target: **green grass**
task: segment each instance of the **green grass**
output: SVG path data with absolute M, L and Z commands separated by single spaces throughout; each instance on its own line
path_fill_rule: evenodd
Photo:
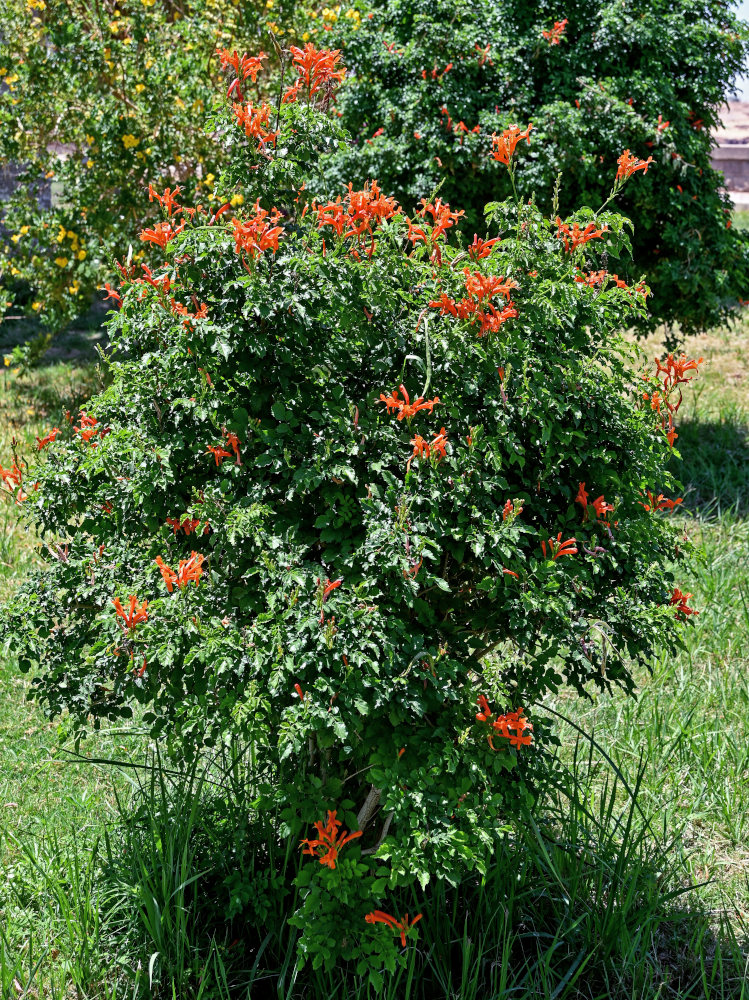
M 698 552 L 682 583 L 700 612 L 679 655 L 662 659 L 641 677 L 636 700 L 615 694 L 584 701 L 568 693 L 546 706 L 572 722 L 558 722 L 564 783 L 503 845 L 485 882 L 467 879 L 457 892 L 438 885 L 424 898 L 403 901 L 424 910 L 418 945 L 409 949 L 407 966 L 384 986 L 383 1000 L 579 998 L 747 999 L 749 906 L 749 323 L 732 332 L 718 331 L 687 343 L 688 352 L 711 360 L 700 383 L 687 390 L 677 429 L 685 503 L 678 515 Z M 298 973 L 293 962 L 294 936 L 283 920 L 295 901 L 278 906 L 264 938 L 242 918 L 228 920 L 210 905 L 211 892 L 232 872 L 252 863 L 249 854 L 239 861 L 243 800 L 223 778 L 219 761 L 205 767 L 221 791 L 192 771 L 173 779 L 160 770 L 107 769 L 75 759 L 64 729 L 25 700 L 28 683 L 9 662 L 0 667 L 0 996 L 104 1000 L 146 997 L 213 1000 L 277 997 L 317 1000 L 375 997 L 352 976 Z M 97 384 L 96 370 L 86 353 L 90 330 L 70 339 L 68 352 L 27 376 L 0 367 L 0 463 L 8 465 L 13 440 L 27 453 L 66 408 L 74 410 Z M 0 506 L 0 598 L 38 559 L 37 541 L 13 524 L 14 508 Z M 155 763 L 141 736 L 109 730 L 81 746 L 82 754 L 140 765 Z M 661 346 L 653 339 L 642 346 L 651 357 Z M 8 349 L 19 330 L 0 343 Z

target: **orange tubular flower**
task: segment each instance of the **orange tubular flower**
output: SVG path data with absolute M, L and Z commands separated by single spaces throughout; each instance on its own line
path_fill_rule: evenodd
M 172 593 L 175 582 L 181 591 L 192 581 L 197 586 L 203 572 L 202 566 L 205 560 L 204 556 L 193 551 L 189 559 L 185 560 L 180 560 L 177 573 L 163 562 L 160 555 L 155 560 L 169 593 Z
M 151 229 L 145 229 L 139 233 L 140 240 L 144 242 L 151 242 L 157 245 L 163 249 L 167 244 L 171 240 L 181 233 L 185 226 L 184 220 L 178 227 L 173 227 L 171 222 L 163 221 L 156 225 Z
M 474 260 L 486 258 L 491 254 L 492 248 L 495 244 L 499 242 L 499 238 L 484 240 L 480 238 L 475 233 L 473 242 L 469 247 L 469 254 Z
M 438 396 L 429 401 L 420 396 L 411 403 L 407 390 L 401 384 L 399 388 L 404 398 L 399 398 L 397 388 L 388 397 L 381 392 L 379 402 L 383 402 L 386 406 L 389 414 L 397 411 L 399 422 L 404 419 L 411 420 L 420 410 L 427 410 L 431 413 L 435 405 L 441 404 Z
M 517 145 L 524 138 L 530 146 L 530 133 L 533 126 L 530 122 L 525 131 L 521 132 L 517 125 L 513 125 L 506 129 L 499 135 L 493 132 L 491 157 L 509 167 Z
M 186 517 L 182 520 L 175 518 L 166 518 L 166 524 L 172 527 L 175 536 L 180 529 L 184 531 L 187 536 L 194 532 L 200 524 L 199 520 Z
M 19 486 L 22 481 L 22 474 L 15 461 L 14 460 L 10 469 L 4 469 L 0 464 L 0 478 L 6 485 L 8 489 L 13 489 L 14 486 Z
M 568 21 L 567 17 L 561 21 L 555 21 L 553 27 L 554 28 L 542 30 L 542 35 L 549 44 L 550 46 L 559 45 L 564 36 L 566 27 Z
M 141 622 L 148 622 L 148 614 L 147 610 L 148 602 L 144 601 L 139 608 L 137 595 L 130 595 L 129 600 L 129 607 L 127 612 L 123 607 L 119 598 L 113 599 L 112 603 L 115 608 L 117 617 L 122 619 L 125 627 L 131 629 Z
M 488 735 L 488 742 L 492 749 L 496 751 L 493 740 L 499 735 L 509 740 L 511 746 L 517 747 L 531 745 L 533 725 L 524 716 L 524 709 L 520 708 L 505 714 L 500 714 L 494 719 L 489 705 L 484 695 L 478 695 L 479 712 L 476 716 L 477 721 L 489 723 L 492 731 Z M 529 734 L 524 735 L 527 729 Z
M 576 538 L 571 538 L 562 542 L 562 533 L 559 532 L 556 539 L 549 538 L 547 542 L 541 540 L 541 546 L 544 557 L 547 557 L 547 543 L 548 545 L 551 558 L 554 561 L 563 556 L 578 554 L 578 549 L 575 547 L 576 543 Z
M 683 615 L 685 619 L 692 615 L 698 615 L 699 612 L 689 607 L 687 603 L 692 594 L 688 593 L 684 594 L 679 588 L 675 588 L 669 602 L 671 605 L 676 606 L 677 615 Z
M 604 233 L 608 231 L 608 226 L 604 225 L 601 229 L 596 229 L 595 223 L 591 222 L 582 230 L 577 222 L 573 223 L 572 227 L 564 223 L 558 216 L 555 221 L 558 227 L 557 237 L 562 238 L 567 252 L 571 253 L 584 244 L 595 238 L 602 238 Z
M 284 104 L 296 99 L 301 88 L 305 88 L 310 99 L 323 87 L 327 87 L 331 91 L 336 83 L 342 82 L 346 74 L 346 69 L 338 65 L 340 58 L 340 50 L 333 50 L 327 49 L 317 50 L 313 44 L 308 42 L 302 50 L 294 45 L 290 47 L 294 65 L 297 69 L 298 77 L 297 82 L 284 94 Z
M 224 458 L 232 456 L 232 452 L 225 449 L 220 445 L 215 446 L 208 446 L 206 453 L 210 453 L 213 454 L 217 467 L 221 465 Z
M 48 434 L 41 438 L 37 437 L 37 444 L 38 450 L 41 450 L 49 444 L 55 441 L 56 437 L 60 432 L 60 428 L 54 427 Z
M 407 913 L 400 921 L 394 917 L 380 910 L 376 910 L 369 913 L 365 916 L 365 921 L 370 924 L 382 923 L 389 927 L 393 930 L 400 934 L 401 943 L 404 948 L 406 944 L 406 933 L 410 927 L 412 927 L 422 918 L 422 914 L 418 914 L 414 919 L 410 921 Z
M 647 511 L 672 510 L 678 505 L 684 502 L 682 497 L 675 500 L 667 499 L 663 494 L 659 494 L 657 497 L 648 489 L 647 494 L 648 503 L 638 502 Z
M 299 846 L 306 845 L 303 854 L 317 857 L 320 863 L 334 870 L 338 856 L 343 847 L 349 842 L 363 835 L 361 830 L 347 833 L 339 828 L 343 825 L 336 817 L 337 811 L 329 811 L 327 815 L 327 822 L 324 826 L 320 820 L 314 823 L 318 834 L 317 838 L 306 838 L 301 840 Z
M 176 196 L 180 193 L 181 189 L 178 184 L 173 190 L 166 186 L 162 195 L 158 194 L 151 183 L 149 183 L 149 201 L 157 201 L 161 206 L 165 208 L 169 217 L 171 217 L 175 208 L 178 212 L 181 208 Z
M 270 127 L 270 116 L 273 110 L 266 102 L 259 106 L 254 106 L 251 102 L 245 107 L 239 103 L 233 104 L 233 111 L 239 125 L 243 127 L 247 138 L 253 138 L 257 141 L 259 150 L 269 143 L 275 146 L 279 131 L 273 131 Z
M 602 494 L 591 503 L 594 508 L 598 519 L 602 519 L 605 514 L 614 511 L 614 506 L 606 502 Z
M 239 255 L 246 254 L 252 259 L 270 248 L 275 254 L 278 250 L 278 241 L 283 232 L 283 228 L 275 224 L 280 220 L 281 216 L 277 209 L 273 208 L 271 212 L 261 208 L 258 199 L 255 204 L 254 209 L 255 214 L 252 218 L 243 220 L 236 218 L 230 220 L 234 230 L 235 250 Z
M 641 170 L 646 173 L 649 165 L 653 160 L 652 156 L 645 160 L 638 160 L 627 148 L 617 161 L 618 167 L 616 177 L 616 181 L 624 180 L 632 176 L 634 172 Z
M 106 291 L 105 300 L 111 299 L 121 306 L 122 304 L 122 297 L 116 290 L 112 288 L 109 282 L 105 282 L 104 289 L 102 290 Z
M 579 504 L 583 507 L 584 513 L 584 520 L 587 520 L 588 515 L 587 511 L 588 503 L 588 493 L 585 488 L 585 482 L 579 483 L 577 495 L 574 502 Z

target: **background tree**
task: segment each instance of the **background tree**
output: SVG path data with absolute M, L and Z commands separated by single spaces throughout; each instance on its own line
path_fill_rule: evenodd
M 632 262 L 619 265 L 632 280 L 644 275 L 652 291 L 648 317 L 636 320 L 642 330 L 664 322 L 691 333 L 724 320 L 749 287 L 749 236 L 731 228 L 731 203 L 720 191 L 721 177 L 711 166 L 712 136 L 735 75 L 742 69 L 747 54 L 747 29 L 724 0 L 562 0 L 558 4 L 517 0 L 362 0 L 360 27 L 341 17 L 332 27 L 327 43 L 342 47 L 351 75 L 337 102 L 342 121 L 355 141 L 325 167 L 332 184 L 377 177 L 385 190 L 408 204 L 439 189 L 441 197 L 466 209 L 466 233 L 480 232 L 483 202 L 511 194 L 508 176 L 490 160 L 491 135 L 514 123 L 533 122 L 534 143 L 517 184 L 524 199 L 534 195 L 548 212 L 557 175 L 561 175 L 559 202 L 563 215 L 579 205 L 598 206 L 608 193 L 612 169 L 623 148 L 654 160 L 648 174 L 624 193 L 620 208 L 634 223 Z

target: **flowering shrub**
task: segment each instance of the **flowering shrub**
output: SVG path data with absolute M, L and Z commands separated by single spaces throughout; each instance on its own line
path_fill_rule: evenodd
M 719 190 L 723 179 L 710 165 L 711 138 L 732 81 L 746 60 L 747 28 L 720 0 L 635 0 L 621 5 L 602 0 L 560 1 L 556 7 L 524 0 L 482 0 L 469 4 L 448 0 L 361 0 L 359 22 L 341 17 L 327 35 L 328 43 L 341 48 L 351 73 L 336 105 L 355 143 L 325 167 L 331 186 L 376 176 L 385 190 L 408 205 L 438 188 L 440 196 L 466 210 L 466 235 L 480 232 L 484 201 L 510 196 L 510 177 L 491 160 L 492 137 L 514 122 L 532 122 L 535 141 L 518 180 L 521 195 L 537 194 L 539 205 L 548 211 L 556 177 L 561 173 L 559 197 L 564 215 L 582 204 L 599 205 L 607 195 L 616 160 L 625 146 L 643 160 L 652 157 L 652 168 L 623 194 L 621 209 L 634 223 L 632 262 L 622 262 L 623 277 L 632 282 L 644 274 L 652 292 L 648 314 L 632 318 L 641 329 L 678 322 L 687 333 L 723 320 L 749 286 L 749 254 L 746 235 L 731 228 L 730 202 Z
M 246 749 L 254 770 L 250 829 L 268 866 L 268 843 L 293 843 L 301 954 L 319 965 L 350 958 L 375 981 L 419 932 L 420 914 L 391 903 L 393 890 L 486 868 L 494 843 L 545 768 L 553 735 L 533 708 L 562 685 L 632 688 L 630 665 L 674 644 L 690 609 L 669 571 L 685 543 L 669 519 L 674 485 L 665 469 L 674 441 L 670 416 L 699 362 L 672 357 L 636 378 L 620 321 L 643 314 L 647 289 L 608 274 L 605 263 L 629 250 L 628 223 L 611 211 L 547 217 L 531 202 L 487 205 L 491 235 L 463 246 L 453 238 L 463 213 L 436 197 L 409 213 L 373 180 L 331 201 L 307 200 L 305 185 L 338 132 L 326 110 L 344 73 L 337 52 L 307 46 L 288 53 L 284 89 L 270 107 L 236 100 L 215 113 L 214 125 L 230 150 L 225 195 L 242 172 L 259 197 L 242 211 L 190 208 L 171 192 L 158 193 L 165 219 L 139 235 L 149 263 L 123 262 L 110 327 L 109 384 L 78 417 L 68 414 L 40 442 L 35 466 L 16 455 L 2 481 L 43 537 L 47 563 L 3 612 L 3 633 L 51 715 L 67 709 L 81 726 L 130 717 L 136 703 L 153 735 L 180 757 L 224 740 Z M 526 140 L 493 168 L 522 174 Z M 643 165 L 623 152 L 614 190 Z M 517 130 L 498 136 L 497 148 L 509 150 Z

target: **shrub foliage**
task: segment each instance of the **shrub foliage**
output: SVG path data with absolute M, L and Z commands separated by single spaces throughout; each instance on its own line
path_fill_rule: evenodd
M 156 192 L 165 218 L 139 235 L 151 262 L 121 264 L 121 308 L 112 314 L 106 388 L 38 442 L 41 459 L 32 472 L 18 455 L 2 478 L 43 538 L 46 563 L 5 609 L 2 630 L 51 715 L 67 710 L 82 725 L 131 717 L 135 705 L 152 733 L 180 757 L 225 740 L 246 749 L 253 768 L 250 835 L 267 845 L 293 836 L 302 848 L 296 879 L 302 954 L 319 964 L 354 958 L 362 969 L 392 968 L 419 915 L 388 912 L 388 890 L 484 869 L 497 838 L 544 770 L 553 735 L 533 720 L 533 704 L 562 685 L 631 688 L 630 665 L 676 643 L 689 598 L 673 587 L 669 568 L 683 543 L 669 520 L 671 482 L 664 468 L 677 435 L 672 416 L 699 362 L 671 357 L 636 379 L 621 319 L 642 314 L 647 289 L 608 275 L 603 263 L 629 250 L 629 225 L 610 210 L 548 219 L 531 200 L 487 205 L 491 236 L 467 244 L 456 234 L 462 213 L 436 198 L 408 213 L 373 180 L 332 202 L 306 200 L 319 157 L 343 137 L 328 110 L 343 73 L 337 52 L 293 51 L 282 101 L 259 106 L 245 100 L 218 111 L 213 122 L 231 165 L 221 183 L 227 200 L 216 213 L 190 209 L 171 190 Z M 527 141 L 511 130 L 496 138 L 493 169 L 521 176 Z M 229 197 L 237 177 L 254 187 L 259 200 L 234 216 Z M 625 153 L 614 188 L 641 182 L 644 164 Z M 270 860 L 257 885 L 278 879 Z

